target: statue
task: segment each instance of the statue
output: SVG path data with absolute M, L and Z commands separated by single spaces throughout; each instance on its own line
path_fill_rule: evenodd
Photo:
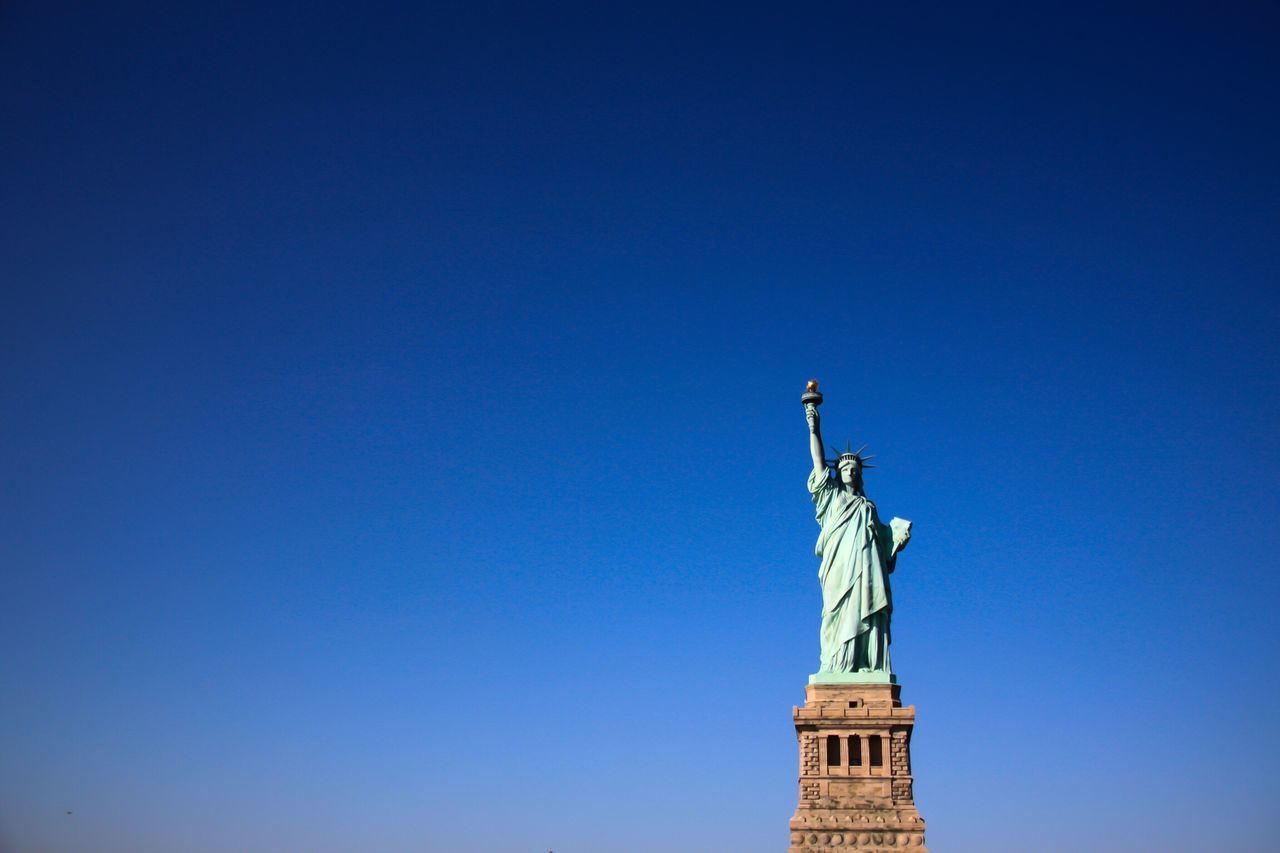
M 874 504 L 863 493 L 863 473 L 871 456 L 862 456 L 863 449 L 836 451 L 837 459 L 825 459 L 818 407 L 823 401 L 815 380 L 810 380 L 802 398 L 809 427 L 812 468 L 807 484 L 816 508 L 816 519 L 821 528 L 815 550 L 821 561 L 819 572 L 823 600 L 819 672 L 810 680 L 893 680 L 889 654 L 892 605 L 889 577 L 895 567 L 897 555 L 910 541 L 911 522 L 895 517 L 887 526 L 880 521 Z

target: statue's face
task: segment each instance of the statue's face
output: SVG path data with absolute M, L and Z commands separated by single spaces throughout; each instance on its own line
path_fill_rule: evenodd
M 859 467 L 858 463 L 855 461 L 846 463 L 839 465 L 839 473 L 841 481 L 847 485 L 851 485 L 855 484 Z

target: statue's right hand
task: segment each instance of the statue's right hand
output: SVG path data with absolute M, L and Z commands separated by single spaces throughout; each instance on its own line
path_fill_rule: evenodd
M 811 432 L 816 431 L 820 424 L 820 417 L 816 406 L 812 404 L 805 405 L 806 414 L 806 418 Z

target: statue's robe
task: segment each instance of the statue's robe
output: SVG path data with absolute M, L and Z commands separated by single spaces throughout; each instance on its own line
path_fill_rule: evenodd
M 870 500 L 846 487 L 825 467 L 811 471 L 808 483 L 821 531 L 814 551 L 821 559 L 819 574 L 823 597 L 820 672 L 891 671 L 889 652 L 892 603 L 889 579 L 896 561 L 891 528 L 879 521 L 875 506 Z

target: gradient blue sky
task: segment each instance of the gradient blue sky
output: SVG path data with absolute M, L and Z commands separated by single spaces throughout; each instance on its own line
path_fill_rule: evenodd
M 917 523 L 895 579 L 895 666 L 919 717 L 914 746 L 918 801 L 935 851 L 1274 850 L 1280 825 L 1277 641 L 1280 192 L 1277 4 L 380 4 L 13 4 L 0 8 L 0 601 L 0 849 L 18 851 L 779 851 L 796 799 L 797 754 L 790 714 L 816 661 L 819 599 L 801 386 L 822 379 L 827 437 L 872 444 L 868 491 L 882 511 Z

